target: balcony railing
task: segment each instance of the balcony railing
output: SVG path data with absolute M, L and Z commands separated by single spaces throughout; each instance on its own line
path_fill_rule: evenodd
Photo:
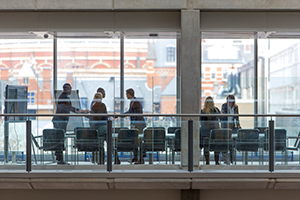
M 178 170 L 182 171 L 211 170 L 260 170 L 272 172 L 278 170 L 291 168 L 300 170 L 300 156 L 299 152 L 300 142 L 300 133 L 295 124 L 299 119 L 300 115 L 256 114 L 211 114 L 207 115 L 201 114 L 71 114 L 67 115 L 61 114 L 0 114 L 5 119 L 3 125 L 4 141 L 2 169 L 21 169 L 29 172 L 39 169 L 55 170 L 60 169 L 101 170 L 105 171 L 132 170 Z M 73 127 L 61 133 L 49 125 L 53 116 L 60 116 L 79 117 L 85 117 L 78 128 L 75 123 L 69 122 Z M 235 130 L 223 127 L 229 121 L 224 121 L 222 117 L 239 117 L 242 122 L 242 128 Z M 87 119 L 100 116 L 108 117 L 101 129 L 93 129 Z M 136 123 L 134 128 L 127 117 L 144 117 L 147 125 L 140 131 Z M 56 165 L 55 157 L 59 157 L 58 152 L 62 153 L 64 165 Z M 19 117 L 27 121 L 10 122 L 10 117 Z M 203 117 L 210 117 L 212 120 L 204 121 L 199 119 Z M 24 152 L 21 145 L 22 140 L 26 141 Z M 216 126 L 203 129 L 208 123 Z M 220 118 L 220 121 L 214 121 L 213 117 Z M 47 126 L 42 126 L 40 121 L 44 121 Z M 10 143 L 17 143 L 14 148 Z M 19 135 L 13 138 L 9 136 Z M 31 120 L 33 116 L 36 120 Z M 22 137 L 22 132 L 26 133 Z

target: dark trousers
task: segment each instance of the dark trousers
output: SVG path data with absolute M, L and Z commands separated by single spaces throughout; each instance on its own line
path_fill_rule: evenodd
M 53 121 L 53 124 L 54 128 L 63 129 L 66 133 L 66 129 L 68 122 L 69 121 Z M 63 161 L 63 151 L 60 150 L 55 152 L 57 162 L 58 161 Z
M 143 130 L 146 126 L 145 122 L 143 121 L 136 121 L 132 122 L 132 125 L 136 126 L 134 127 L 138 129 L 140 134 L 144 133 L 143 132 Z M 133 153 L 134 155 L 134 159 L 138 160 L 139 156 L 138 155 L 138 147 L 137 149 L 134 149 Z M 141 151 L 143 151 L 142 154 L 143 157 L 146 157 L 146 152 L 143 150 L 141 148 Z M 138 142 L 138 139 L 137 140 Z

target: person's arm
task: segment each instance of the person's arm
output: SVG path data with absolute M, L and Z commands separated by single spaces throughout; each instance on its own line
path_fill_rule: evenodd
M 94 103 L 94 101 L 93 99 L 90 106 L 90 110 L 92 110 L 92 107 Z
M 235 116 L 237 128 L 239 128 L 240 130 L 241 126 L 239 120 L 239 116 L 237 116 L 236 118 Z M 239 114 L 238 106 L 236 106 L 235 111 L 236 109 L 236 113 L 234 114 Z
M 222 128 L 226 128 L 227 118 L 226 116 L 222 116 L 224 117 L 220 118 L 221 122 L 221 126 Z M 227 114 L 227 105 L 225 102 L 223 105 L 222 103 L 222 107 L 221 110 L 222 114 Z
M 221 111 L 216 107 L 215 106 L 216 110 L 216 114 L 221 114 Z M 221 116 L 217 116 L 217 119 L 221 121 Z
M 103 113 L 107 114 L 107 109 L 105 104 L 103 102 Z M 107 120 L 107 117 L 103 117 L 103 120 Z

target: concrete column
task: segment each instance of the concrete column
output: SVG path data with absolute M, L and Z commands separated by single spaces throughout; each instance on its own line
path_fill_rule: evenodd
M 181 200 L 200 200 L 200 190 L 190 189 L 188 190 L 181 190 Z
M 181 27 L 180 60 L 180 67 L 181 99 L 181 114 L 200 114 L 200 89 L 201 81 L 200 58 L 201 55 L 200 50 L 200 11 L 192 10 L 181 10 Z M 182 168 L 187 167 L 188 161 L 188 155 L 187 151 L 188 143 L 188 126 L 187 121 L 190 119 L 194 120 L 194 129 L 193 133 L 194 137 L 194 156 L 193 163 L 195 168 L 199 166 L 200 153 L 199 144 L 199 118 L 189 118 L 182 118 L 181 145 L 181 158 Z

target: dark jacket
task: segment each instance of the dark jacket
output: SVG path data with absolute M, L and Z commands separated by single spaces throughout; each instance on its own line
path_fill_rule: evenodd
M 222 119 L 222 128 L 231 128 L 227 125 L 234 127 L 232 128 L 236 128 L 240 126 L 239 119 L 239 117 L 233 117 L 233 121 L 229 122 L 228 123 L 228 118 L 227 116 L 223 116 Z M 227 103 L 223 103 L 225 104 L 222 104 L 222 108 L 221 110 L 223 114 L 230 114 L 229 108 L 230 109 L 228 104 Z M 234 114 L 239 114 L 239 110 L 237 105 L 235 105 L 234 110 Z
M 96 129 L 97 129 L 102 126 L 106 126 L 107 117 L 105 116 L 94 116 L 89 118 L 90 120 L 90 127 Z M 103 113 L 107 114 L 107 109 L 105 104 L 101 102 L 97 102 L 93 104 L 91 108 L 91 113 Z
M 200 137 L 209 137 L 210 135 L 210 131 L 213 129 L 220 129 L 219 122 L 220 117 L 210 116 L 202 116 L 201 118 L 200 116 L 201 128 Z M 203 108 L 201 111 L 201 114 L 219 114 L 221 113 L 219 109 L 216 106 L 211 113 L 206 113 Z
M 62 92 L 58 99 L 56 111 L 56 114 L 70 114 L 71 111 L 75 113 L 75 112 L 79 110 L 80 109 L 76 109 L 78 108 L 73 107 L 69 97 L 68 96 L 66 92 Z M 69 121 L 69 116 L 54 116 L 52 120 L 53 121 Z
M 136 97 L 135 97 L 131 100 L 129 110 L 126 112 L 124 113 L 143 114 L 143 108 L 141 103 L 137 100 L 136 101 Z M 130 116 L 131 124 L 131 125 L 136 127 L 141 133 L 143 129 L 143 128 L 147 127 L 146 126 L 143 116 Z

